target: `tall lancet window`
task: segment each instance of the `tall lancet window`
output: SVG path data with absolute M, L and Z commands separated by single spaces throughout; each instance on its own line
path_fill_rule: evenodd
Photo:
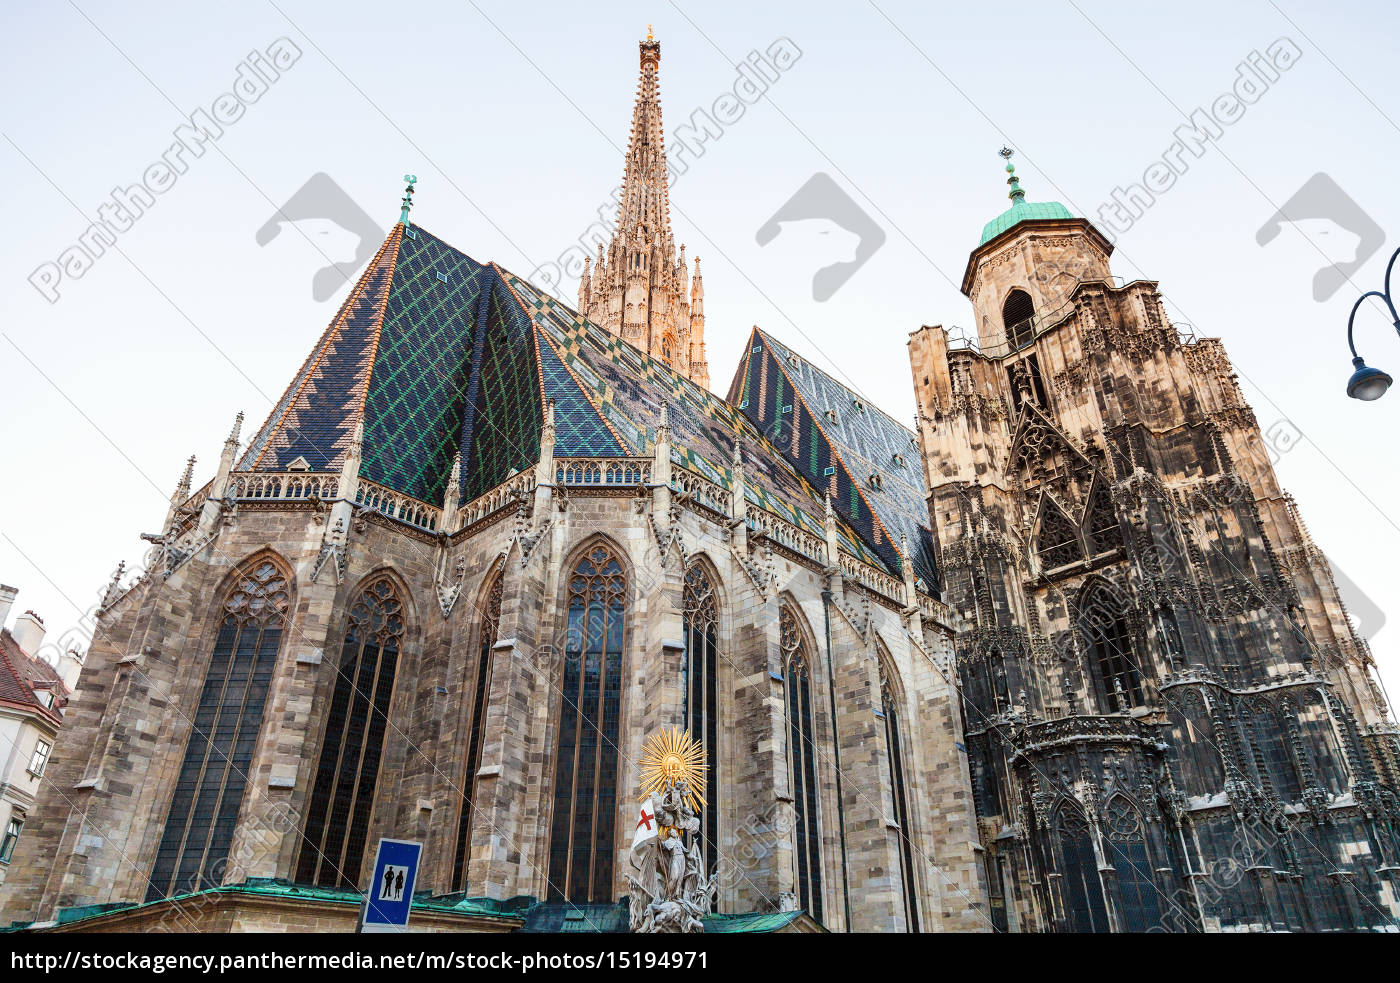
M 684 585 L 683 606 L 686 648 L 684 671 L 685 724 L 691 735 L 705 745 L 706 759 L 705 800 L 708 806 L 702 814 L 702 851 L 707 873 L 715 867 L 719 860 L 718 819 L 718 781 L 719 737 L 717 605 L 714 586 L 704 569 L 697 564 L 687 572 Z
M 898 826 L 901 868 L 907 932 L 920 932 L 911 825 L 905 778 L 905 745 L 901 727 L 899 703 L 881 665 L 881 695 L 885 726 L 886 746 L 895 820 Z
M 599 542 L 579 560 L 570 577 L 568 591 L 568 617 L 558 729 L 549 865 L 549 897 L 577 902 L 612 902 L 617 803 L 618 749 L 626 579 L 622 566 L 611 549 Z
M 222 618 L 192 723 L 192 727 L 149 882 L 147 901 L 219 885 L 221 868 L 229 853 L 248 777 L 253 750 L 262 722 L 264 706 L 284 628 L 289 601 L 289 578 L 284 569 L 270 559 L 254 560 L 236 573 L 233 585 L 222 604 Z
M 794 811 L 796 869 L 799 903 L 819 922 L 823 919 L 822 893 L 821 842 L 816 774 L 817 751 L 810 670 L 810 653 L 796 613 L 789 604 L 783 603 L 780 609 L 780 639 L 784 664 L 790 785 Z
M 458 890 L 468 890 L 467 878 L 470 859 L 470 841 L 472 818 L 476 804 L 477 774 L 481 766 L 482 747 L 486 721 L 493 648 L 498 636 L 502 600 L 503 574 L 497 569 L 491 580 L 482 614 L 477 652 L 471 686 L 471 714 L 466 749 L 465 767 L 461 785 L 461 797 L 452 882 Z
M 1078 623 L 1089 645 L 1088 666 L 1099 699 L 1106 712 L 1126 712 L 1132 707 L 1145 705 L 1140 669 L 1135 657 L 1127 624 L 1124 599 L 1118 590 L 1102 580 L 1094 580 L 1081 596 Z
M 299 882 L 352 889 L 358 888 L 400 650 L 405 632 L 402 603 L 392 580 L 382 575 L 366 586 L 351 606 L 319 763 L 309 805 L 297 876 Z

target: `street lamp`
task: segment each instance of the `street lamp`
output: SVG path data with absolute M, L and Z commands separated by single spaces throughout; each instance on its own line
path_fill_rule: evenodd
M 1354 319 L 1362 303 L 1371 297 L 1380 297 L 1386 304 L 1399 335 L 1400 333 L 1400 317 L 1391 296 L 1391 275 L 1397 259 L 1400 255 L 1398 248 L 1388 262 L 1385 274 L 1383 291 L 1368 291 L 1358 298 L 1350 314 L 1348 325 L 1348 341 L 1355 370 L 1348 382 L 1346 391 L 1349 397 L 1367 401 L 1379 399 L 1388 389 L 1393 381 L 1391 376 L 1378 368 L 1368 367 L 1356 350 L 1353 337 Z

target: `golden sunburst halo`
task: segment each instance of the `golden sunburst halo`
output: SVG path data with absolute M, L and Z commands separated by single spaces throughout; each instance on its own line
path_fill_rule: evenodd
M 696 789 L 705 767 L 705 750 L 702 744 L 692 738 L 688 731 L 674 727 L 669 730 L 656 733 L 646 740 L 641 758 L 641 776 L 644 796 L 661 794 L 670 782 L 686 781 L 688 790 L 687 801 L 694 810 L 705 806 L 705 801 Z

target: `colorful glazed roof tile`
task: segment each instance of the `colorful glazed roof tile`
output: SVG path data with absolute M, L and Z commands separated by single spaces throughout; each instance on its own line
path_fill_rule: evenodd
M 762 330 L 754 328 L 730 390 L 729 401 L 739 407 L 781 450 L 785 457 L 813 484 L 829 494 L 836 510 L 893 572 L 901 570 L 901 538 L 906 539 L 913 557 L 914 573 L 932 591 L 938 583 L 934 545 L 928 523 L 925 486 L 915 434 Z
M 361 476 L 422 501 L 441 503 L 455 455 L 463 455 L 459 501 L 470 501 L 537 461 L 546 400 L 555 403 L 556 457 L 651 456 L 663 402 L 669 407 L 674 460 L 729 490 L 733 487 L 732 463 L 736 439 L 743 450 L 748 501 L 822 538 L 824 504 L 815 487 L 741 411 L 493 263 L 479 263 L 418 226 L 394 228 L 245 454 L 241 469 L 283 471 L 301 456 L 315 472 L 339 470 L 358 419 L 365 419 Z M 893 574 L 898 571 L 867 537 L 844 527 L 839 533 L 852 554 Z

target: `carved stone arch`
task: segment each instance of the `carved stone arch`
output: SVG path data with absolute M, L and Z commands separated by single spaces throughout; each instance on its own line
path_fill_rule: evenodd
M 1089 556 L 1096 556 L 1124 546 L 1122 531 L 1109 480 L 1103 472 L 1095 468 L 1085 500 L 1082 532 Z
M 1101 810 L 1101 825 L 1106 836 L 1111 839 L 1122 840 L 1145 835 L 1143 811 L 1134 798 L 1122 791 L 1116 791 L 1106 800 Z
M 781 659 L 785 674 L 792 659 L 800 653 L 809 674 L 815 676 L 817 652 L 816 638 L 799 603 L 790 592 L 784 591 L 779 597 L 779 636 Z
M 415 644 L 421 639 L 422 623 L 412 591 L 404 577 L 393 567 L 387 564 L 382 564 L 373 568 L 361 577 L 347 595 L 352 605 L 370 587 L 380 580 L 388 581 L 392 586 L 401 608 L 404 627 L 402 636 L 405 647 Z
M 1042 491 L 1034 520 L 1032 541 L 1042 572 L 1058 569 L 1083 560 L 1085 553 L 1078 524 L 1073 521 L 1059 503 L 1047 492 Z
M 560 570 L 565 572 L 563 588 L 564 598 L 568 593 L 568 576 L 578 565 L 580 560 L 599 545 L 610 552 L 620 566 L 627 585 L 627 597 L 629 613 L 635 609 L 635 602 L 639 599 L 640 583 L 641 578 L 637 576 L 636 566 L 628 550 L 619 542 L 611 536 L 602 532 L 594 531 L 586 534 L 565 552 Z
M 908 705 L 908 697 L 900 674 L 887 645 L 879 635 L 879 630 L 874 631 L 878 677 L 882 700 L 885 693 L 904 712 Z
M 706 552 L 702 551 L 689 555 L 685 571 L 687 578 L 694 570 L 702 573 L 713 596 L 716 624 L 723 624 L 726 616 L 727 593 L 724 582 L 715 563 Z
M 213 591 L 213 596 L 218 599 L 217 603 L 222 604 L 228 593 L 234 589 L 239 579 L 250 569 L 256 565 L 265 562 L 272 563 L 281 573 L 287 584 L 287 611 L 293 610 L 296 592 L 296 578 L 294 565 L 279 551 L 270 545 L 265 545 L 245 555 L 223 575 Z

